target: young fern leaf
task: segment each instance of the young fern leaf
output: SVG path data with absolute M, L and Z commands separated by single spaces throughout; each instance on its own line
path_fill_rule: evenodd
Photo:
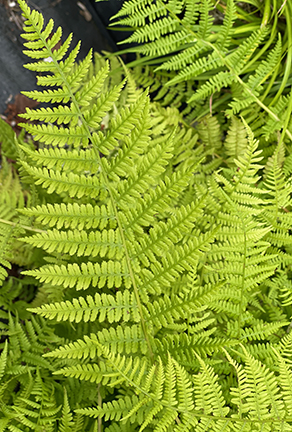
M 66 389 L 64 389 L 64 400 L 62 412 L 62 417 L 59 426 L 58 432 L 71 432 L 72 428 L 75 424 L 73 421 L 73 417 L 69 404 Z
M 221 299 L 217 299 L 215 307 L 218 312 L 222 306 L 222 312 L 229 314 L 232 318 L 228 325 L 228 334 L 232 337 L 237 337 L 247 339 L 259 336 L 259 338 L 267 337 L 271 334 L 268 324 L 266 328 L 264 324 L 248 317 L 244 318 L 247 311 L 247 306 L 254 296 L 258 286 L 274 274 L 279 264 L 282 260 L 281 256 L 269 251 L 270 244 L 267 239 L 273 227 L 264 222 L 258 222 L 265 212 L 266 202 L 264 198 L 266 191 L 255 186 L 259 179 L 258 172 L 262 167 L 259 163 L 262 159 L 257 148 L 258 143 L 254 140 L 250 130 L 246 126 L 248 134 L 248 144 L 245 152 L 234 161 L 238 169 L 226 170 L 225 176 L 220 173 L 215 173 L 213 178 L 210 182 L 210 192 L 218 197 L 222 204 L 221 209 L 218 213 L 218 219 L 221 224 L 221 228 L 218 234 L 219 244 L 212 245 L 208 255 L 212 263 L 207 266 L 208 271 L 205 277 L 208 282 L 218 281 L 223 277 L 227 283 L 225 295 L 223 290 Z M 281 323 L 273 323 L 271 328 L 278 324 L 281 328 Z M 240 328 L 248 324 L 246 328 Z M 223 184 L 222 188 L 218 184 Z

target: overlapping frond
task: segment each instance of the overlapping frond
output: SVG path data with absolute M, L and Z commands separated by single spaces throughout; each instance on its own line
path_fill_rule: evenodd
M 2 164 L 0 174 L 0 283 L 2 284 L 8 274 L 6 268 L 11 269 L 11 265 L 12 263 L 21 265 L 29 263 L 32 249 L 26 246 L 24 247 L 15 239 L 22 233 L 24 233 L 23 224 L 26 228 L 27 219 L 19 217 L 17 210 L 25 208 L 25 201 L 30 202 L 30 195 L 28 191 L 23 190 L 19 177 L 14 171 L 11 165 L 7 163 L 7 159 L 3 156 L 1 163 Z M 4 148 L 8 143 L 4 141 Z
M 129 358 L 111 356 L 107 348 L 103 348 L 103 360 L 99 366 L 85 365 L 81 368 L 72 367 L 63 369 L 63 374 L 71 376 L 77 376 L 85 380 L 103 381 L 110 386 L 115 386 L 123 382 L 128 386 L 135 389 L 135 394 L 92 408 L 80 409 L 76 412 L 95 418 L 102 417 L 113 420 L 128 423 L 130 418 L 132 423 L 138 422 L 141 431 L 149 424 L 156 431 L 163 431 L 170 426 L 176 431 L 186 430 L 205 431 L 209 430 L 220 431 L 244 430 L 246 431 L 263 430 L 272 431 L 275 426 L 280 430 L 290 430 L 290 418 L 287 410 L 291 393 L 289 370 L 283 359 L 279 359 L 279 366 L 280 376 L 278 377 L 243 349 L 241 356 L 246 364 L 242 367 L 226 352 L 227 360 L 235 370 L 237 377 L 236 386 L 232 388 L 232 406 L 237 408 L 230 413 L 230 408 L 226 406 L 218 380 L 214 370 L 198 357 L 200 365 L 200 372 L 191 379 L 183 368 L 169 356 L 165 364 L 160 360 L 153 366 L 143 362 Z
M 222 225 L 217 235 L 217 242 L 213 245 L 208 253 L 208 261 L 204 277 L 206 281 L 211 282 L 223 280 L 226 282 L 225 288 L 221 291 L 215 301 L 211 300 L 209 306 L 225 316 L 229 316 L 227 326 L 227 334 L 233 338 L 239 338 L 239 340 L 269 339 L 277 327 L 287 325 L 287 321 L 273 322 L 270 329 L 268 323 L 259 321 L 250 315 L 248 311 L 248 305 L 253 304 L 255 308 L 260 308 L 256 298 L 256 293 L 259 286 L 267 281 L 273 276 L 285 258 L 271 248 L 272 227 L 267 219 L 263 219 L 268 207 L 268 202 L 264 199 L 268 189 L 261 189 L 257 184 L 260 178 L 258 172 L 262 167 L 259 163 L 261 159 L 260 153 L 257 149 L 257 143 L 248 130 L 248 141 L 241 130 L 239 136 L 234 135 L 234 127 L 236 123 L 233 123 L 226 143 L 227 147 L 233 154 L 237 151 L 235 142 L 231 148 L 229 143 L 232 136 L 236 139 L 240 136 L 239 141 L 247 147 L 241 149 L 237 159 L 233 159 L 237 168 L 228 169 L 223 173 L 215 173 L 213 179 L 210 180 L 210 193 L 222 203 L 218 209 L 217 220 Z
M 253 116 L 252 110 L 260 109 L 263 129 L 260 133 L 270 137 L 273 130 L 279 130 L 283 125 L 283 118 L 276 113 L 282 96 L 276 85 L 276 77 L 282 78 L 281 59 L 287 54 L 288 46 L 281 43 L 281 38 L 286 36 L 280 28 L 275 14 L 267 20 L 267 11 L 260 2 L 253 2 L 254 7 L 264 15 L 264 20 L 251 18 L 245 9 L 232 0 L 226 0 L 222 6 L 206 0 L 164 0 L 135 2 L 127 0 L 113 18 L 113 26 L 124 26 L 133 33 L 124 42 L 134 42 L 135 46 L 127 50 L 142 56 L 132 64 L 144 77 L 138 79 L 144 87 L 150 86 L 150 92 L 155 92 L 155 97 L 161 99 L 167 95 L 168 102 L 180 107 L 189 121 L 197 121 L 208 112 L 209 97 L 215 102 L 213 110 L 219 113 L 225 109 L 229 116 L 238 112 Z M 284 76 L 284 84 L 280 87 L 283 93 L 290 71 L 290 66 L 286 66 Z M 277 91 L 277 95 L 271 105 L 269 95 Z M 259 131 L 259 123 L 254 122 L 254 129 Z M 285 131 L 291 138 L 291 131 Z

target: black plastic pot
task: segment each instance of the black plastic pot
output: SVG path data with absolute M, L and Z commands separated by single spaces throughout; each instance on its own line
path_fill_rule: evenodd
M 109 18 L 117 12 L 123 3 L 118 0 L 112 0 L 100 3 L 95 3 L 94 0 L 36 0 L 32 1 L 28 0 L 29 6 L 34 9 L 38 9 L 44 15 L 46 23 L 51 18 L 53 18 L 56 26 L 60 25 L 63 29 L 63 41 L 71 31 L 74 35 L 72 46 L 75 46 L 78 40 L 82 40 L 82 46 L 79 58 L 83 58 L 91 47 L 96 51 L 100 52 L 104 50 L 109 51 L 115 51 L 122 48 L 115 45 L 118 41 L 124 39 L 127 35 L 120 32 L 113 32 L 107 29 Z M 0 0 L 0 113 L 4 112 L 8 102 L 13 101 L 14 96 L 22 90 L 32 90 L 36 88 L 36 81 L 35 74 L 23 68 L 23 65 L 31 60 L 22 53 L 23 45 L 23 41 L 20 36 L 21 32 L 21 14 L 18 6 L 14 0 Z

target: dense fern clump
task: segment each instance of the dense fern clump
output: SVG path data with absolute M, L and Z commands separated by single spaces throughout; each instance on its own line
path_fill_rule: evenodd
M 194 123 L 210 112 L 214 114 L 224 111 L 229 116 L 239 113 L 245 116 L 252 130 L 266 139 L 282 128 L 290 140 L 292 131 L 290 121 L 291 109 L 290 94 L 292 55 L 292 2 L 277 0 L 235 2 L 234 0 L 224 0 L 219 2 L 215 0 L 150 0 L 140 1 L 126 0 L 115 17 L 112 25 L 133 30 L 132 35 L 122 42 L 135 43 L 135 47 L 126 50 L 137 53 L 141 56 L 131 64 L 135 65 L 134 75 L 141 86 L 149 86 L 156 99 L 166 106 L 171 104 L 180 108 L 188 121 Z
M 26 112 L 23 116 L 28 122 L 22 125 L 35 141 L 14 136 L 7 126 L 3 126 L 0 208 L 1 317 L 0 398 L 0 426 L 2 431 L 103 432 L 141 431 L 170 432 L 292 431 L 291 315 L 292 295 L 291 272 L 291 170 L 290 145 L 283 136 L 269 154 L 263 151 L 245 119 L 233 115 L 228 123 L 215 116 L 204 116 L 195 129 L 189 126 L 182 112 L 172 105 L 165 107 L 150 100 L 148 94 L 135 80 L 136 76 L 115 58 L 109 61 L 91 52 L 82 61 L 76 62 L 80 44 L 71 48 L 72 34 L 61 43 L 62 28 L 55 29 L 52 19 L 45 26 L 42 14 L 29 8 L 24 0 L 18 0 L 25 19 L 23 34 L 25 54 L 34 60 L 24 66 L 37 73 L 38 84 L 46 89 L 24 93 L 29 97 L 51 105 Z M 10 153 L 17 162 L 14 166 L 7 164 Z M 151 11 L 146 1 L 141 3 L 141 10 Z M 172 31 L 166 15 L 166 33 Z M 156 2 L 153 6 L 153 20 L 156 16 Z M 204 2 L 207 16 L 210 5 Z

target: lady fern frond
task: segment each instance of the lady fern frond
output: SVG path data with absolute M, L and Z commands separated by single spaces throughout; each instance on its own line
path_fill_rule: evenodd
M 26 274 L 35 276 L 43 281 L 78 289 L 90 289 L 96 286 L 127 289 L 134 287 L 142 328 L 150 349 L 141 299 L 148 302 L 148 294 L 160 295 L 162 285 L 166 287 L 187 269 L 196 264 L 198 258 L 208 247 L 215 234 L 200 235 L 187 245 L 180 245 L 182 232 L 173 236 L 175 229 L 172 221 L 166 225 L 154 242 L 147 242 L 152 263 L 148 269 L 141 269 L 139 261 L 145 262 L 145 254 L 141 255 L 146 247 L 142 239 L 147 237 L 145 232 L 139 241 L 133 239 L 132 216 L 143 202 L 143 213 L 159 209 L 161 215 L 168 210 L 162 197 L 167 191 L 168 201 L 171 196 L 170 184 L 176 194 L 182 193 L 187 184 L 185 180 L 177 183 L 177 175 L 172 174 L 170 183 L 164 170 L 173 156 L 173 132 L 166 134 L 164 140 L 156 139 L 150 141 L 150 126 L 149 107 L 146 94 L 137 93 L 137 101 L 117 112 L 112 108 L 117 103 L 124 84 L 105 94 L 96 105 L 92 102 L 93 93 L 100 92 L 107 75 L 107 66 L 92 79 L 94 92 L 89 93 L 88 86 L 83 80 L 89 68 L 89 56 L 77 66 L 73 65 L 71 53 L 64 61 L 63 56 L 67 48 L 54 53 L 44 37 L 48 29 L 41 30 L 42 21 L 38 14 L 31 15 L 27 7 L 23 6 L 24 13 L 28 19 L 26 31 L 43 42 L 38 42 L 37 47 L 44 45 L 41 51 L 30 55 L 39 59 L 50 54 L 54 68 L 50 63 L 47 72 L 51 73 L 49 82 L 59 86 L 59 90 L 44 91 L 45 97 L 49 96 L 55 102 L 61 102 L 60 89 L 65 89 L 71 96 L 70 112 L 74 114 L 69 124 L 59 105 L 53 116 L 51 111 L 36 110 L 36 117 L 45 123 L 40 126 L 28 125 L 27 129 L 37 139 L 55 147 L 54 152 L 41 149 L 36 157 L 29 151 L 25 150 L 31 161 L 37 158 L 39 166 L 34 168 L 29 162 L 22 163 L 26 170 L 34 177 L 36 182 L 46 188 L 48 193 L 67 194 L 68 198 L 83 199 L 82 204 L 107 209 L 112 206 L 116 228 L 103 227 L 99 230 L 89 232 L 52 229 L 57 219 L 50 219 L 50 228 L 46 233 L 26 238 L 26 242 L 45 249 L 50 253 L 71 255 L 74 260 L 66 265 L 48 265 L 36 270 L 29 270 Z M 77 159 L 81 151 L 90 153 L 90 159 L 94 154 L 98 170 L 88 171 L 88 164 L 70 165 L 70 171 L 65 161 L 61 162 L 65 155 L 64 150 L 55 148 L 66 144 L 75 148 L 73 154 Z M 111 108 L 113 111 L 109 129 L 104 132 L 98 122 Z M 163 242 L 174 247 L 171 253 L 158 252 Z M 81 95 L 87 93 L 86 105 L 79 103 Z M 192 227 L 182 220 L 180 230 Z M 59 126 L 45 125 L 55 119 Z M 74 202 L 75 211 L 81 211 L 80 204 Z M 182 209 L 181 216 L 191 211 L 196 209 Z M 152 225 L 158 227 L 159 221 L 152 218 Z M 38 210 L 28 211 L 32 216 L 37 216 Z M 192 221 L 199 217 L 199 212 L 195 211 Z M 83 262 L 86 256 L 90 257 L 90 262 Z M 57 29 L 56 38 L 60 35 L 61 31 Z M 81 139 L 76 141 L 76 135 L 80 134 Z M 38 97 L 39 91 L 30 96 Z M 34 64 L 33 69 L 38 70 L 38 66 Z M 66 210 L 59 205 L 58 210 Z M 151 230 L 152 235 L 159 230 Z M 82 261 L 76 262 L 78 255 Z M 85 196 L 91 197 L 89 203 Z M 69 47 L 69 40 L 64 44 Z M 153 193 L 153 187 L 158 189 Z M 42 219 L 42 225 L 47 219 Z M 100 153 L 106 156 L 101 158 Z

